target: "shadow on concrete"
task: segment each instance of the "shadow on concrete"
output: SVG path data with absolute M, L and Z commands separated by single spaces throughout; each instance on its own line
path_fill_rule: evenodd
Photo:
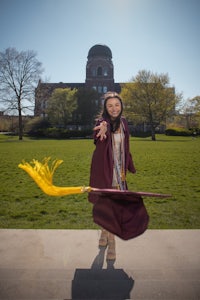
M 100 247 L 98 255 L 95 258 L 92 264 L 91 269 L 76 269 L 72 283 L 72 299 L 113 299 L 111 300 L 120 299 L 130 299 L 130 293 L 134 285 L 134 280 L 125 273 L 123 269 L 115 269 L 114 266 L 115 261 L 107 261 L 107 269 L 103 269 L 104 260 L 106 247 Z

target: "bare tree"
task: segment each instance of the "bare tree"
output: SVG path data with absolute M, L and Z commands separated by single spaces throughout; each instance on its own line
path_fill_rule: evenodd
M 36 53 L 30 50 L 18 52 L 15 48 L 7 48 L 4 52 L 0 52 L 0 100 L 3 105 L 5 111 L 10 111 L 18 113 L 19 127 L 19 140 L 23 140 L 23 131 L 22 114 L 29 109 L 33 109 L 34 105 L 34 95 L 35 87 L 43 71 L 42 69 L 42 65 L 36 58 Z
M 143 70 L 138 72 L 137 76 L 134 78 L 132 82 L 124 84 L 122 88 L 122 93 L 121 93 L 125 103 L 125 110 L 130 119 L 134 119 L 135 116 L 149 125 L 150 125 L 151 129 L 152 140 L 156 140 L 155 133 L 155 129 L 163 122 L 165 122 L 167 117 L 172 116 L 175 111 L 176 104 L 180 101 L 181 95 L 175 94 L 175 89 L 169 86 L 169 79 L 167 74 L 161 74 L 159 75 L 145 70 Z

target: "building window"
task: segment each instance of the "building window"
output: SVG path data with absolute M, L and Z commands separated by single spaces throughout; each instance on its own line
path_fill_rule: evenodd
M 98 86 L 98 92 L 101 93 L 102 93 L 102 86 Z
M 103 74 L 104 76 L 108 76 L 108 69 L 106 68 L 104 68 Z
M 96 75 L 96 69 L 94 68 L 90 71 L 92 72 L 92 76 L 95 77 Z
M 102 76 L 102 67 L 99 66 L 97 69 L 97 76 Z
M 41 102 L 41 108 L 43 109 L 47 108 L 47 101 L 43 100 Z
M 107 86 L 103 86 L 103 93 L 106 93 L 108 91 Z
M 95 90 L 97 90 L 97 87 L 95 86 L 91 87 Z

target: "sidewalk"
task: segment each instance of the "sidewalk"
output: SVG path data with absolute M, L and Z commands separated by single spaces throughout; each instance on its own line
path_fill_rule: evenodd
M 98 250 L 98 242 L 100 231 L 96 230 L 30 230 L 0 229 L 0 300 L 16 300 L 71 299 L 115 299 L 178 300 L 200 299 L 200 230 L 148 230 L 142 235 L 134 239 L 127 241 L 116 238 L 117 258 L 115 262 L 107 264 L 105 257 L 106 253 L 104 248 Z

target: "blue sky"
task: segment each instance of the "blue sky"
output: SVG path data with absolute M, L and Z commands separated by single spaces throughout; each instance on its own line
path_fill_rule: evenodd
M 42 63 L 45 70 L 42 77 L 44 81 L 53 82 L 85 82 L 85 73 L 88 51 L 95 44 L 105 44 L 111 49 L 113 57 L 115 82 L 127 82 L 141 70 L 143 69 L 159 73 L 168 73 L 171 85 L 175 87 L 177 92 L 182 92 L 185 100 L 200 94 L 200 0 L 0 0 L 0 52 L 9 47 L 15 47 L 18 51 L 25 50 L 33 50 L 37 52 L 37 58 Z

